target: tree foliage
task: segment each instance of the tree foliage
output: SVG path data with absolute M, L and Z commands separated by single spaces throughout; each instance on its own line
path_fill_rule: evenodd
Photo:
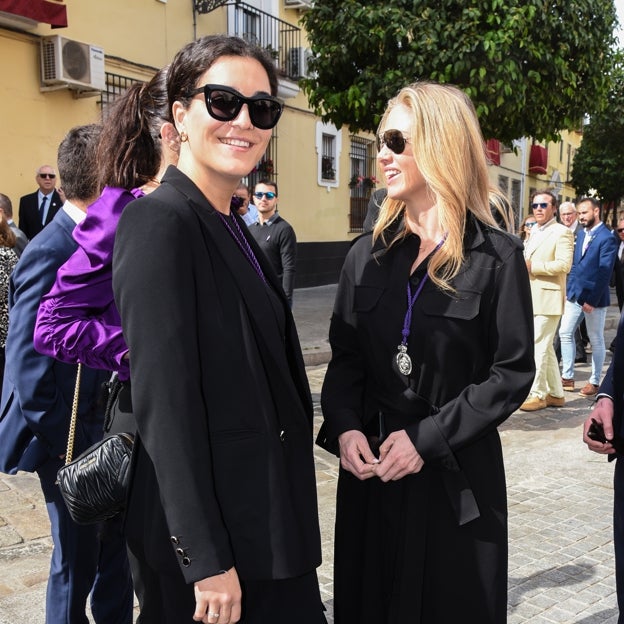
M 315 0 L 314 6 L 302 18 L 314 56 L 310 63 L 311 76 L 301 83 L 317 115 L 339 127 L 345 123 L 353 130 L 375 131 L 388 100 L 407 84 L 424 79 L 455 84 L 465 90 L 475 104 L 485 136 L 507 142 L 528 135 L 539 140 L 555 139 L 560 130 L 577 127 L 584 114 L 597 112 L 606 95 L 615 39 L 613 32 L 617 21 L 612 0 L 454 0 Z
M 593 116 L 583 132 L 583 140 L 574 158 L 572 172 L 572 184 L 580 196 L 595 190 L 600 198 L 607 202 L 618 202 L 624 195 L 624 58 L 620 52 L 615 65 L 612 80 L 612 87 L 607 100 L 607 105 L 603 111 Z

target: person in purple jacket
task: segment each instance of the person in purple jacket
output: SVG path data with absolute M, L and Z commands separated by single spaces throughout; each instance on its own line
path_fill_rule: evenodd
M 180 145 L 177 131 L 172 123 L 165 121 L 167 111 L 166 68 L 159 71 L 148 84 L 136 83 L 116 102 L 104 122 L 98 151 L 100 196 L 88 209 L 87 216 L 72 232 L 79 247 L 59 269 L 52 290 L 41 299 L 34 335 L 34 345 L 39 352 L 67 363 L 82 363 L 90 367 L 116 372 L 121 383 L 112 431 L 134 430 L 130 398 L 128 349 L 122 333 L 120 316 L 115 304 L 112 286 L 112 259 L 115 234 L 120 216 L 127 204 L 157 188 L 161 176 L 169 165 L 177 163 Z M 142 609 L 144 585 L 148 581 L 136 561 L 130 556 L 135 589 Z M 138 622 L 155 621 L 143 609 Z
M 136 83 L 118 100 L 107 117 L 98 151 L 98 160 L 102 168 L 99 175 L 102 191 L 100 197 L 89 207 L 87 217 L 72 233 L 80 247 L 59 270 L 53 288 L 41 300 L 34 337 L 35 348 L 41 353 L 69 363 L 81 362 L 93 367 L 117 372 L 121 381 L 129 380 L 128 350 L 122 334 L 120 318 L 114 300 L 112 288 L 112 257 L 116 228 L 123 209 L 131 201 L 148 193 L 158 186 L 160 178 L 169 164 L 176 164 L 179 152 L 179 136 L 173 125 L 163 119 L 167 106 L 166 69 L 159 71 L 148 84 Z

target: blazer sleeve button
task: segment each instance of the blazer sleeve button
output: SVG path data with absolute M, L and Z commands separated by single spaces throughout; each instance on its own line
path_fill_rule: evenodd
M 286 433 L 285 430 L 281 430 L 283 431 L 280 431 L 279 438 L 281 442 L 284 442 L 286 437 Z
M 182 559 L 182 565 L 185 567 L 189 567 L 191 564 L 191 560 L 188 556 L 184 556 Z
M 179 544 L 179 539 L 175 536 L 171 536 L 170 538 L 171 542 L 175 545 Z

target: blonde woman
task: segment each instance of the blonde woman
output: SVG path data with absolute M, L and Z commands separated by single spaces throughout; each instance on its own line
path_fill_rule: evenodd
M 340 456 L 335 545 L 334 607 L 336 624 L 454 624 L 467 619 L 482 624 L 506 622 L 507 520 L 504 468 L 497 426 L 519 407 L 530 389 L 534 373 L 532 313 L 528 277 L 519 240 L 497 228 L 489 204 L 499 193 L 490 189 L 483 141 L 472 103 L 459 89 L 448 85 L 417 83 L 404 88 L 389 104 L 378 130 L 378 162 L 389 191 L 372 234 L 363 236 L 351 248 L 342 271 L 330 331 L 332 354 L 322 393 L 324 423 L 317 443 Z

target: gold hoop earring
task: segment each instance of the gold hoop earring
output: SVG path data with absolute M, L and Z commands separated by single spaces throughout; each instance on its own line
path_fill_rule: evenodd
M 188 136 L 186 132 L 185 131 L 181 131 L 183 132 L 180 132 L 180 142 L 187 142 L 188 140 Z

